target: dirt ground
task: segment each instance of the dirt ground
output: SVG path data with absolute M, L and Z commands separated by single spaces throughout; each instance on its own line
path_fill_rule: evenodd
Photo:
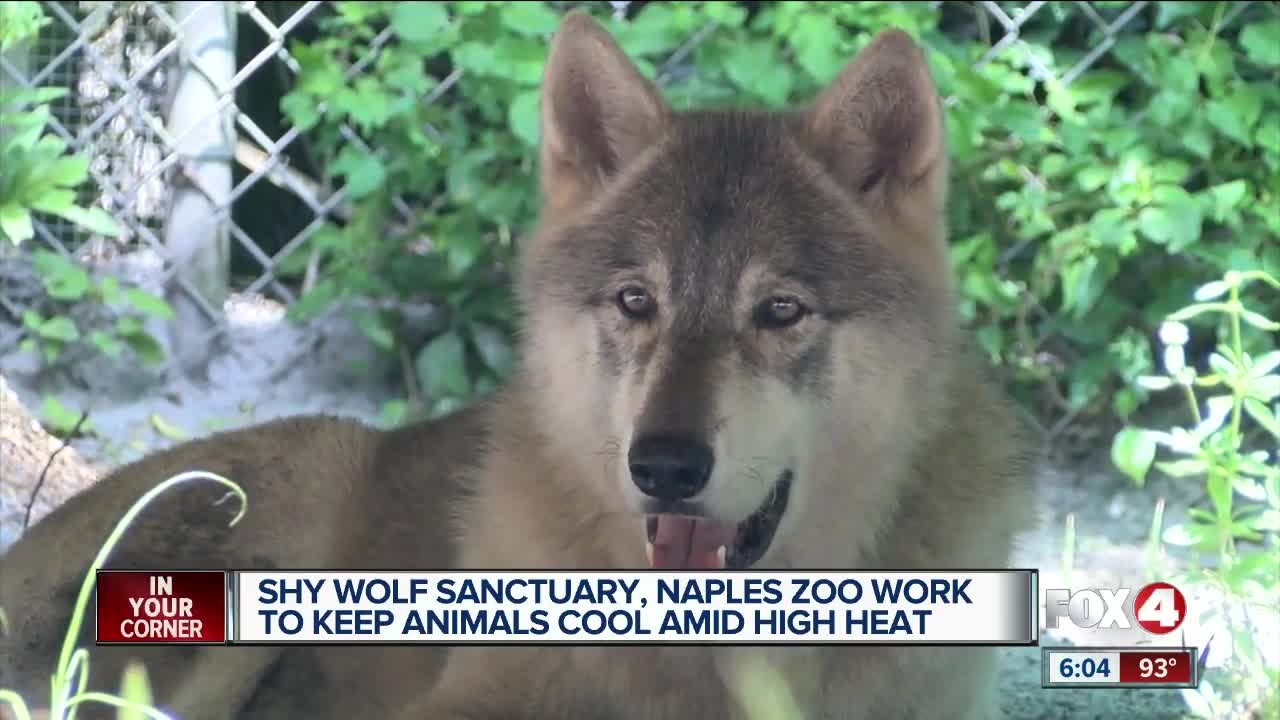
M 197 382 L 110 364 L 79 368 L 75 383 L 42 375 L 33 357 L 7 349 L 0 351 L 0 369 L 28 407 L 38 408 L 46 395 L 54 395 L 70 408 L 90 410 L 95 436 L 73 442 L 75 449 L 99 467 L 110 467 L 179 440 L 284 415 L 319 412 L 349 415 L 377 423 L 382 402 L 396 397 L 388 379 L 393 371 L 352 328 L 339 321 L 305 331 L 284 323 L 280 309 L 264 303 L 239 303 L 230 306 L 231 342 L 209 350 L 208 382 Z M 1072 585 L 1142 583 L 1143 543 L 1156 497 L 1166 497 L 1170 522 L 1194 499 L 1181 486 L 1157 482 L 1143 492 L 1135 490 L 1106 464 L 1105 457 L 1075 466 L 1047 468 L 1040 478 L 1042 529 L 1022 539 L 1017 565 L 1040 569 L 1040 587 L 1061 587 L 1063 524 L 1068 513 L 1075 513 L 1078 537 Z M 1041 689 L 1040 647 L 1002 649 L 1004 709 L 1008 718 L 1125 719 L 1185 717 L 1185 704 L 1178 690 Z M 1220 630 L 1187 621 L 1185 643 L 1199 647 L 1217 631 L 1209 659 L 1209 677 L 1226 649 Z M 18 535 L 17 513 L 0 512 L 0 550 Z M 1280 648 L 1280 631 L 1259 627 L 1260 646 Z M 1078 638 L 1053 636 L 1042 632 L 1041 645 L 1069 645 Z M 1214 602 L 1213 596 L 1193 587 L 1189 603 Z M 1117 636 L 1112 644 L 1135 645 L 1140 638 Z

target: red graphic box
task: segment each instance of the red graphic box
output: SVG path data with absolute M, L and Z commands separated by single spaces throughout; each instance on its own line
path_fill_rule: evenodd
M 98 570 L 96 577 L 97 603 L 97 644 L 225 644 L 227 640 L 227 580 L 224 571 L 136 571 Z

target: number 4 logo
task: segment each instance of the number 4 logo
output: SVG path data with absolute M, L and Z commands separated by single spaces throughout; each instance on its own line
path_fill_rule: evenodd
M 1185 619 L 1187 612 L 1186 602 L 1182 593 L 1173 585 L 1163 582 L 1156 582 L 1141 588 L 1137 594 L 1134 602 L 1137 623 L 1147 632 L 1160 635 L 1167 634 L 1177 629 Z

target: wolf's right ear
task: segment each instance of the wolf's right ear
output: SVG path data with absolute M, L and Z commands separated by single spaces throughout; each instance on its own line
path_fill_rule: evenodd
M 658 138 L 669 119 L 669 108 L 654 85 L 639 72 L 605 29 L 589 16 L 577 11 L 566 16 L 552 43 L 543 78 L 541 105 L 540 170 L 543 201 L 550 206 L 563 209 L 585 201 L 630 160 Z

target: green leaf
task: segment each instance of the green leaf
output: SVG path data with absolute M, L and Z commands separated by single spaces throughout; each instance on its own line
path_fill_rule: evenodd
M 505 334 L 492 326 L 477 323 L 470 326 L 470 334 L 478 352 L 485 363 L 498 377 L 505 377 L 510 371 L 514 362 L 514 354 L 509 340 Z
M 1252 147 L 1253 141 L 1251 131 L 1261 114 L 1262 108 L 1261 98 L 1250 86 L 1241 85 L 1224 98 L 1209 101 L 1206 110 L 1206 117 L 1210 123 L 1223 134 L 1247 147 Z
M 80 267 L 70 266 L 63 271 L 43 278 L 46 290 L 50 296 L 56 299 L 71 302 L 78 301 L 86 295 L 91 285 L 88 273 Z
M 64 87 L 39 87 L 27 89 L 17 89 L 9 88 L 4 95 L 0 97 L 0 108 L 18 108 L 34 106 L 44 106 L 54 100 L 60 99 L 69 95 L 69 89 Z
M 380 414 L 380 420 L 383 427 L 392 428 L 400 426 L 408 415 L 409 406 L 407 402 L 403 400 L 391 400 L 383 404 Z
M 157 432 L 166 437 L 172 440 L 180 441 L 190 438 L 189 433 L 168 421 L 159 414 L 152 413 L 150 417 L 150 422 Z
M 356 80 L 350 93 L 339 93 L 340 105 L 361 128 L 366 131 L 383 127 L 395 112 L 402 110 L 405 105 L 394 103 L 395 97 L 392 91 L 386 86 L 381 77 L 365 76 Z
M 385 57 L 395 58 L 394 64 L 388 69 L 383 78 L 387 85 L 416 96 L 424 94 L 431 88 L 433 81 L 426 76 L 420 57 L 416 54 L 397 54 Z
M 51 430 L 54 435 L 65 437 L 75 428 L 81 417 L 82 413 L 69 408 L 55 397 L 51 396 L 45 396 L 41 408 L 41 422 Z M 87 430 L 90 426 L 88 419 L 80 426 L 82 430 Z
M 1202 475 L 1208 470 L 1208 466 L 1203 460 L 1193 459 L 1158 463 L 1154 466 L 1162 473 L 1174 478 L 1181 478 Z
M 634 58 L 657 55 L 668 55 L 685 39 L 672 22 L 673 9 L 669 6 L 661 3 L 651 3 L 632 20 L 610 23 L 610 28 L 626 54 Z
M 730 50 L 725 58 L 725 70 L 728 76 L 738 87 L 755 95 L 774 105 L 780 105 L 786 102 L 791 89 L 792 77 L 788 68 L 778 60 L 776 49 L 770 42 L 755 42 L 736 45 Z
M 31 209 L 60 216 L 75 205 L 75 193 L 67 189 L 50 189 L 43 192 L 30 203 Z
M 387 352 L 393 351 L 396 343 L 395 337 L 381 313 L 374 311 L 360 311 L 353 316 L 353 322 L 370 341 L 377 347 Z
M 1114 464 L 1139 487 L 1143 487 L 1148 472 L 1155 458 L 1156 444 L 1153 438 L 1143 430 L 1136 428 L 1125 428 L 1116 435 L 1112 443 L 1111 456 Z
M 114 336 L 102 330 L 96 330 L 90 333 L 90 341 L 106 356 L 114 359 L 120 356 L 125 346 Z
M 1002 95 L 1001 88 L 988 77 L 969 67 L 961 66 L 957 70 L 954 78 L 959 97 L 967 102 L 979 107 L 989 106 L 998 102 Z
M 544 35 L 554 33 L 560 23 L 560 16 L 540 2 L 511 2 L 502 4 L 500 11 L 500 17 L 502 25 L 515 33 L 523 35 Z
M 425 392 L 433 399 L 449 397 L 464 397 L 469 394 L 471 384 L 467 369 L 465 346 L 461 337 L 456 331 L 449 331 L 438 336 L 430 341 L 418 354 L 415 365 L 419 379 Z
M 1280 423 L 1270 409 L 1261 402 L 1253 398 L 1245 398 L 1243 404 L 1245 411 L 1279 442 L 1280 440 Z
M 540 118 L 539 114 L 540 92 L 536 90 L 525 90 L 516 95 L 510 105 L 508 113 L 508 121 L 513 133 L 529 147 L 536 147 L 538 143 Z M 515 3 L 519 5 L 524 3 Z
M 1251 61 L 1261 65 L 1280 66 L 1280 20 L 1272 20 L 1264 22 L 1252 23 L 1244 28 L 1239 35 L 1239 41 L 1247 56 Z
M 65 316 L 55 316 L 43 322 L 37 331 L 42 338 L 64 342 L 74 342 L 80 338 L 79 330 L 71 319 Z
M 846 62 L 847 58 L 841 47 L 842 36 L 838 25 L 820 12 L 808 12 L 797 18 L 795 27 L 789 35 L 788 42 L 794 53 L 797 63 L 815 81 L 822 84 L 829 83 L 835 78 Z
M 1202 546 L 1209 540 L 1208 529 L 1201 525 L 1179 524 L 1166 529 L 1162 538 L 1166 544 L 1182 547 L 1195 546 Z
M 1157 14 L 1156 27 L 1160 29 L 1166 29 L 1182 18 L 1195 15 L 1203 10 L 1205 6 L 1204 2 L 1190 1 L 1173 1 L 1167 0 L 1157 4 Z
M 483 147 L 472 148 L 452 160 L 447 169 L 447 185 L 452 199 L 461 204 L 474 203 L 477 196 L 485 189 L 486 179 L 484 172 L 494 158 L 494 149 Z
M 1280 511 L 1272 510 L 1267 510 L 1260 514 L 1254 524 L 1255 529 L 1262 531 L 1280 532 Z M 1254 560 L 1267 563 L 1266 570 L 1274 574 L 1274 558 L 1270 557 L 1267 553 L 1258 553 Z
M 123 316 L 116 319 L 116 332 L 122 336 L 127 336 L 139 333 L 144 332 L 141 322 L 136 316 Z
M 114 277 L 108 276 L 100 280 L 99 291 L 103 300 L 108 303 L 112 303 L 116 302 L 120 295 L 120 285 L 118 279 Z
M 445 4 L 433 2 L 396 2 L 391 13 L 391 26 L 400 37 L 409 42 L 427 42 L 448 25 L 449 19 Z
M 1170 128 L 1181 122 L 1196 109 L 1191 92 L 1166 88 L 1162 88 L 1151 101 L 1149 111 L 1151 119 L 1162 128 Z
M 58 155 L 62 151 L 54 151 L 50 144 L 41 144 L 48 136 L 41 137 L 52 115 L 47 105 L 42 105 L 29 112 L 18 113 L 6 119 L 14 132 L 0 148 L 0 152 L 8 153 L 14 151 L 34 157 L 48 155 Z
M 305 93 L 296 90 L 284 96 L 280 102 L 280 109 L 290 121 L 293 127 L 300 131 L 310 130 L 321 120 L 320 106 L 317 99 Z
M 1229 515 L 1233 496 L 1233 485 L 1232 478 L 1222 473 L 1209 473 L 1205 480 L 1206 493 L 1217 516 L 1222 517 Z
M 164 320 L 168 320 L 174 318 L 174 311 L 164 299 L 137 287 L 130 287 L 123 292 L 123 298 L 136 309 L 150 316 Z
M 120 238 L 123 230 L 113 217 L 101 208 L 95 207 L 84 208 L 77 206 L 70 206 L 59 212 L 55 213 L 91 232 L 113 238 Z
M 145 667 L 142 662 L 135 659 L 127 662 L 122 675 L 120 697 L 128 702 L 141 707 L 151 707 L 154 702 L 150 683 Z M 116 720 L 145 720 L 146 714 L 133 708 L 120 708 L 117 712 Z
M 1249 368 L 1248 374 L 1250 378 L 1259 379 L 1269 374 L 1275 369 L 1280 366 L 1280 350 L 1274 350 L 1254 359 L 1252 364 Z
M 1238 179 L 1210 187 L 1205 191 L 1212 200 L 1212 216 L 1215 221 L 1222 222 L 1226 220 L 1232 211 L 1236 209 L 1249 193 L 1249 185 L 1247 180 Z
M 495 75 L 495 50 L 492 45 L 474 41 L 468 41 L 460 44 L 451 51 L 451 59 L 455 66 L 481 77 Z
M 496 67 L 490 71 L 521 85 L 529 87 L 539 87 L 546 58 L 547 48 L 545 44 L 534 39 L 510 35 L 504 35 L 495 43 L 493 51 L 493 61 Z
M 484 249 L 482 244 L 477 237 L 454 237 L 447 245 L 447 257 L 450 270 L 456 275 L 463 275 L 474 267 Z
M 349 197 L 354 200 L 365 197 L 382 186 L 386 179 L 386 170 L 382 162 L 374 154 L 361 152 L 352 146 L 345 146 L 332 166 L 334 172 L 346 176 L 347 180 L 346 188 Z
M 1086 192 L 1093 192 L 1103 187 L 1113 178 L 1115 174 L 1113 169 L 1099 165 L 1087 165 L 1078 172 L 1075 177 L 1076 181 L 1080 188 Z
M 157 365 L 163 362 L 165 357 L 164 349 L 154 337 L 148 333 L 139 329 L 129 333 L 121 333 L 126 343 L 143 362 L 149 365 Z
M 23 312 L 22 320 L 24 326 L 33 331 L 38 331 L 44 320 L 36 310 L 28 309 Z
M 1226 309 L 1226 305 L 1222 303 L 1207 302 L 1209 303 L 1195 303 L 1182 308 L 1176 312 L 1169 315 L 1169 321 L 1184 321 L 1209 312 L 1221 312 Z
M 1198 123 L 1182 132 L 1180 136 L 1183 146 L 1200 158 L 1207 159 L 1212 155 L 1214 148 L 1214 140 L 1212 135 L 1204 124 Z
M 1271 320 L 1256 312 L 1248 310 L 1241 310 L 1241 319 L 1248 324 L 1259 329 L 1269 332 L 1280 330 L 1280 323 Z
M 375 22 L 386 12 L 388 3 L 382 2 L 366 2 L 362 0 L 343 0 L 334 3 L 345 24 L 354 25 Z
M 74 155 L 57 159 L 48 169 L 45 173 L 45 177 L 51 182 L 59 186 L 73 188 L 77 186 L 87 178 L 90 160 L 87 155 Z
M 1159 376 L 1142 376 L 1137 379 L 1137 384 L 1144 389 L 1155 391 L 1162 391 L 1172 387 L 1173 382 L 1170 378 Z
M 21 243 L 33 237 L 34 231 L 30 213 L 24 208 L 15 204 L 8 204 L 0 207 L 0 231 L 16 245 Z
M 1041 138 L 1046 128 L 1045 115 L 1043 110 L 1038 106 L 1030 102 L 1014 101 L 1002 108 L 996 115 L 997 122 L 1024 142 L 1035 144 L 1041 142 Z
M 1198 288 L 1194 295 L 1194 299 L 1199 302 L 1205 302 L 1216 299 L 1227 293 L 1230 288 L 1229 284 L 1224 281 L 1211 281 Z
M 459 409 L 465 405 L 466 401 L 460 398 L 452 397 L 442 397 L 432 402 L 429 417 L 432 419 L 438 419 L 448 415 Z
M 1130 388 L 1125 387 L 1118 390 L 1112 398 L 1112 408 L 1114 413 L 1121 418 L 1126 418 L 1136 411 L 1141 404 L 1141 400 L 1137 393 Z
M 1167 250 L 1172 253 L 1180 252 L 1200 239 L 1203 217 L 1199 204 L 1184 190 L 1178 186 L 1162 185 L 1153 190 L 1154 205 L 1144 208 L 1138 215 L 1139 230 L 1152 241 L 1167 246 Z
M 1069 93 L 1076 104 L 1089 104 L 1103 102 L 1111 102 L 1120 91 L 1133 82 L 1132 76 L 1126 73 L 1106 70 L 1095 70 L 1083 74 L 1070 86 Z
M 1083 256 L 1064 266 L 1062 274 L 1063 309 L 1069 311 L 1074 318 L 1082 318 L 1095 304 L 1107 279 L 1098 272 L 1098 257 L 1092 254 Z

